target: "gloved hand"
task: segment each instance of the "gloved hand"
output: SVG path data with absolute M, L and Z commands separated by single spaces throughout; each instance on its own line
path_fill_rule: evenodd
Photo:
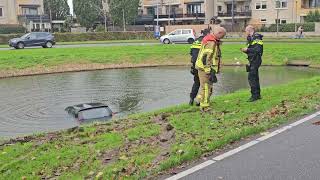
M 216 73 L 214 69 L 212 69 L 210 73 L 209 81 L 213 83 L 217 83 L 218 81 L 217 76 L 216 78 Z
M 192 65 L 190 72 L 193 76 L 194 75 L 196 74 L 196 70 Z

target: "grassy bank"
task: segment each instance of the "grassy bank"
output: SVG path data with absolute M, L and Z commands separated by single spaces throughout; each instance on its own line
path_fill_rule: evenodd
M 47 67 L 65 64 L 86 64 L 90 63 L 105 64 L 121 64 L 128 63 L 132 64 L 145 63 L 155 63 L 178 62 L 189 63 L 189 45 L 156 45 L 152 46 L 138 46 L 104 47 L 90 47 L 72 48 L 34 49 L 14 50 L 0 51 L 0 70 L 17 69 L 23 69 L 38 66 L 42 66 Z M 287 60 L 310 60 L 314 64 L 320 64 L 320 58 L 318 55 L 318 51 L 320 47 L 320 43 L 288 44 L 271 44 L 265 43 L 264 64 L 280 65 L 285 64 Z M 244 63 L 247 61 L 245 55 L 239 52 L 239 49 L 245 45 L 243 44 L 223 44 L 223 59 L 225 64 L 232 64 L 238 61 Z
M 68 42 L 57 42 L 57 45 L 71 45 L 88 44 L 104 44 L 121 43 L 155 43 L 160 42 L 157 40 L 111 40 L 107 41 L 84 41 Z M 10 47 L 6 44 L 0 44 L 0 48 L 7 48 Z M 320 43 L 320 40 L 319 41 Z
M 0 179 L 19 179 L 23 178 L 32 179 L 48 178 L 71 179 L 96 178 L 111 179 L 138 179 L 158 175 L 173 167 L 193 160 L 222 148 L 229 144 L 251 135 L 260 133 L 320 108 L 319 104 L 320 96 L 319 88 L 320 84 L 320 76 L 307 80 L 301 80 L 285 85 L 263 89 L 263 99 L 255 103 L 246 103 L 249 93 L 246 91 L 241 91 L 231 94 L 214 98 L 212 105 L 212 111 L 206 114 L 201 114 L 197 107 L 191 107 L 184 105 L 164 109 L 157 112 L 133 115 L 125 119 L 105 124 L 87 126 L 64 131 L 16 139 L 5 145 L 0 146 Z

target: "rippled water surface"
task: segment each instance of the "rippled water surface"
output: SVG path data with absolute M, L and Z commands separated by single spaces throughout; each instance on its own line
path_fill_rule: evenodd
M 89 102 L 101 102 L 110 105 L 113 111 L 120 112 L 120 115 L 125 115 L 137 112 L 149 111 L 182 103 L 188 102 L 192 81 L 192 77 L 189 73 L 189 68 L 185 67 L 163 67 L 161 68 L 146 68 L 98 71 L 35 76 L 0 79 L 0 137 L 10 137 L 35 133 L 58 130 L 72 127 L 78 125 L 78 122 L 69 118 L 64 110 L 67 106 Z M 260 72 L 261 74 L 261 83 L 263 87 L 271 85 L 285 83 L 293 80 L 315 76 L 320 74 L 319 70 L 302 68 L 276 67 L 263 67 Z M 242 67 L 224 67 L 223 72 L 219 77 L 219 83 L 215 85 L 214 94 L 218 95 L 231 92 L 248 87 L 247 78 L 247 74 Z

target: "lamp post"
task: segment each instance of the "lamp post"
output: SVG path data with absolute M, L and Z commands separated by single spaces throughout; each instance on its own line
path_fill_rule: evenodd
M 234 29 L 234 0 L 232 0 L 231 14 L 232 16 L 232 27 L 231 28 L 233 33 Z
M 278 38 L 279 34 L 279 21 L 280 23 L 279 16 L 280 6 L 280 2 L 281 1 L 277 0 L 275 2 L 275 7 L 277 11 L 276 18 L 276 30 L 277 32 L 276 33 Z

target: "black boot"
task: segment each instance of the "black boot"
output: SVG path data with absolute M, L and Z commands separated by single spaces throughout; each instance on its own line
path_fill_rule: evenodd
M 194 99 L 190 98 L 189 105 L 192 106 L 193 106 L 194 102 Z
M 254 96 L 256 97 L 252 97 L 246 102 L 254 102 L 262 98 L 260 97 L 262 96 Z

